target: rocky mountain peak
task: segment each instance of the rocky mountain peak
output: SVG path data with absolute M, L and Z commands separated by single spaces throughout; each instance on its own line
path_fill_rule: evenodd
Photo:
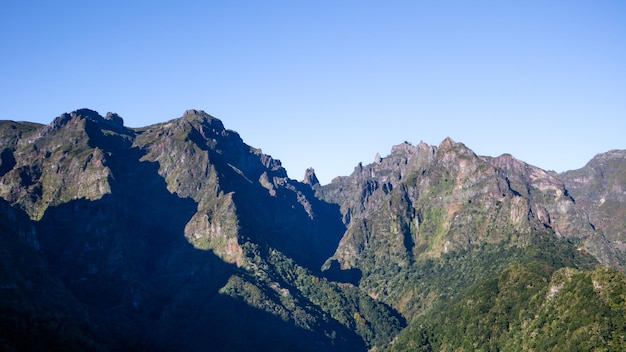
M 97 111 L 84 108 L 83 109 L 79 109 L 69 113 L 64 113 L 53 120 L 53 122 L 44 129 L 41 134 L 42 135 L 58 130 L 64 127 L 72 121 L 88 120 L 95 123 L 107 125 L 116 129 L 123 128 L 124 122 L 121 116 L 116 113 L 108 112 L 105 117 L 101 116 Z
M 308 185 L 315 186 L 320 184 L 318 179 L 313 168 L 307 168 L 304 176 L 303 183 Z
M 438 148 L 441 149 L 449 149 L 453 147 L 456 143 L 451 137 L 447 137 L 439 144 Z
M 77 120 L 83 118 L 90 118 L 93 120 L 102 120 L 103 118 L 96 112 L 92 110 L 86 109 L 81 109 L 68 113 L 64 113 L 59 116 L 53 120 L 51 124 L 47 127 L 45 132 L 53 131 L 60 129 L 64 127 L 72 120 Z
M 211 122 L 214 120 L 221 122 L 220 120 L 216 118 L 202 110 L 190 109 L 184 112 L 180 119 L 186 121 L 193 121 L 193 120 L 205 122 Z
M 488 158 L 489 162 L 493 165 L 497 167 L 502 169 L 514 171 L 519 173 L 523 173 L 530 166 L 524 162 L 517 159 L 511 154 L 506 153 L 494 158 Z
M 419 151 L 419 148 L 406 141 L 402 143 L 394 146 L 393 146 L 391 150 L 391 154 L 400 154 L 404 155 L 408 157 L 415 154 Z
M 550 189 L 559 194 L 565 193 L 563 182 L 544 170 L 517 159 L 510 154 L 503 154 L 495 158 L 487 158 L 490 163 L 497 168 L 506 172 L 509 179 L 517 178 L 521 183 L 531 181 L 540 189 L 545 190 Z
M 104 118 L 105 121 L 107 121 L 113 125 L 120 127 L 123 127 L 124 123 L 124 122 L 123 118 L 116 113 L 111 112 L 107 112 L 107 113 Z
M 209 114 L 202 110 L 193 109 L 189 109 L 184 112 L 183 117 L 190 116 L 210 116 Z
M 245 144 L 240 136 L 237 132 L 231 130 L 227 130 L 221 120 L 212 116 L 201 110 L 186 110 L 182 117 L 174 120 L 167 124 L 168 127 L 173 121 L 173 129 L 180 131 L 185 131 L 191 127 L 192 134 L 199 134 L 198 137 L 211 143 L 228 144 L 235 148 L 239 148 Z M 246 146 L 245 149 L 250 148 Z
M 587 166 L 597 168 L 602 168 L 603 166 L 607 166 L 607 164 L 618 162 L 618 163 L 626 159 L 626 150 L 611 150 L 606 152 L 597 154 L 587 163 Z
M 95 120 L 102 120 L 103 118 L 98 112 L 90 109 L 84 108 L 80 109 L 78 109 L 70 113 L 71 117 L 74 118 L 81 118 L 79 117 L 87 118 Z

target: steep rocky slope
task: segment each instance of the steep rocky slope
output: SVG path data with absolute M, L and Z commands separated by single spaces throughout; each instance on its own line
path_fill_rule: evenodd
M 244 143 L 240 136 L 203 111 L 190 110 L 178 119 L 142 128 L 127 128 L 120 116 L 83 109 L 61 115 L 48 125 L 0 120 L 0 324 L 0 347 L 11 350 L 54 348 L 84 350 L 290 350 L 471 349 L 562 347 L 562 340 L 555 338 L 550 346 L 528 336 L 541 334 L 580 339 L 597 327 L 618 330 L 592 346 L 623 344 L 624 327 L 619 319 L 605 320 L 624 312 L 622 295 L 625 285 L 621 271 L 602 271 L 598 265 L 623 269 L 624 152 L 614 151 L 594 158 L 585 168 L 562 174 L 549 173 L 505 154 L 496 158 L 475 155 L 469 148 L 448 138 L 438 146 L 402 144 L 393 147 L 390 154 L 367 165 L 359 164 L 351 175 L 339 177 L 323 187 L 309 168 L 302 183 L 288 178 L 279 161 Z M 591 296 L 590 286 L 604 299 L 603 317 L 581 309 L 576 311 L 584 323 L 576 326 L 577 335 L 551 328 L 560 317 L 549 312 L 555 306 L 564 317 L 573 314 L 561 300 L 542 299 L 562 283 L 561 297 L 584 300 Z M 491 340 L 483 338 L 490 320 L 510 324 L 510 330 L 494 326 Z M 541 312 L 536 318 L 526 317 L 531 309 Z M 467 330 L 473 316 L 481 323 Z
M 613 150 L 608 152 L 597 155 L 582 168 L 555 175 L 563 180 L 571 194 L 586 212 L 595 230 L 603 235 L 610 244 L 610 253 L 614 255 L 616 260 L 614 264 L 624 268 L 626 264 L 626 150 Z
M 436 258 L 449 252 L 470 250 L 481 245 L 503 243 L 524 246 L 534 234 L 548 234 L 576 243 L 581 251 L 589 252 L 604 264 L 615 264 L 615 258 L 609 252 L 610 243 L 594 228 L 585 211 L 569 194 L 563 182 L 548 173 L 505 154 L 496 158 L 477 156 L 463 144 L 447 139 L 437 147 L 421 143 L 416 146 L 406 143 L 393 147 L 390 155 L 366 166 L 358 165 L 351 176 L 335 178 L 329 185 L 317 188 L 317 194 L 323 199 L 340 205 L 347 230 L 333 258 L 344 268 L 388 267 L 390 271 L 409 266 L 415 259 Z
M 335 256 L 345 268 L 354 264 L 365 247 L 365 242 L 393 238 L 395 251 L 390 254 L 390 259 L 399 266 L 406 265 L 407 261 L 417 256 L 437 257 L 452 250 L 469 249 L 476 245 L 501 241 L 503 235 L 520 234 L 542 231 L 581 242 L 581 249 L 587 250 L 605 264 L 613 263 L 602 251 L 607 243 L 588 218 L 585 207 L 577 204 L 561 180 L 545 171 L 518 160 L 507 154 L 495 158 L 478 156 L 461 143 L 446 139 L 437 148 L 421 143 L 416 146 L 405 143 L 393 147 L 390 155 L 366 166 L 359 165 L 351 176 L 335 178 L 331 184 L 318 188 L 318 194 L 328 201 L 340 204 L 348 230 Z M 390 228 L 367 229 L 367 222 L 388 225 L 389 221 L 374 221 L 377 217 L 398 219 Z
M 373 163 L 365 166 L 360 163 L 350 176 L 336 178 L 328 185 L 317 187 L 317 195 L 330 202 L 339 204 L 347 230 L 332 258 L 327 261 L 325 268 L 338 267 L 358 278 L 359 286 L 372 296 L 387 303 L 403 314 L 412 325 L 424 323 L 422 319 L 432 319 L 432 314 L 467 293 L 470 286 L 478 284 L 514 264 L 546 266 L 548 274 L 564 267 L 574 267 L 584 270 L 593 268 L 597 263 L 621 267 L 618 247 L 594 225 L 584 204 L 578 203 L 561 179 L 547 172 L 518 160 L 507 154 L 495 158 L 476 155 L 463 144 L 446 139 L 438 146 L 402 144 L 393 147 L 390 155 L 383 158 L 377 155 Z

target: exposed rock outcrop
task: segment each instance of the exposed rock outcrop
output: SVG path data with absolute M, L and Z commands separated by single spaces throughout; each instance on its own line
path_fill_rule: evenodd
M 603 246 L 598 246 L 597 251 L 605 251 L 608 262 L 619 267 L 626 267 L 626 177 L 626 150 L 614 150 L 597 155 L 581 169 L 568 171 L 555 176 L 563 180 L 569 192 L 578 205 L 584 209 L 590 226 L 606 240 Z
M 313 168 L 307 168 L 305 172 L 304 178 L 302 182 L 309 185 L 313 187 L 318 185 L 319 187 L 320 183 L 317 177 Z
M 386 276 L 420 258 L 435 258 L 452 252 L 467 251 L 487 244 L 504 243 L 522 246 L 538 233 L 549 234 L 556 238 L 563 237 L 580 244 L 580 249 L 589 252 L 603 264 L 621 266 L 620 261 L 603 234 L 597 231 L 589 221 L 586 209 L 576 203 L 561 180 L 547 172 L 518 160 L 507 154 L 495 158 L 478 156 L 463 144 L 447 138 L 437 146 L 429 146 L 423 143 L 414 146 L 406 142 L 392 147 L 391 154 L 369 165 L 359 165 L 350 176 L 335 178 L 331 183 L 318 189 L 317 196 L 340 205 L 347 230 L 334 256 L 344 270 L 378 267 L 377 275 Z M 379 278 L 363 279 L 376 285 L 368 288 L 372 294 L 379 295 L 386 290 Z

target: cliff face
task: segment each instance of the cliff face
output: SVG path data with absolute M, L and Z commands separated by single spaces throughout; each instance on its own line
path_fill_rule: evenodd
M 317 196 L 330 202 L 339 204 L 347 230 L 332 258 L 325 265 L 325 269 L 341 268 L 347 273 L 358 272 L 360 286 L 372 296 L 383 300 L 409 316 L 420 313 L 422 307 L 442 299 L 433 297 L 431 288 L 416 289 L 414 285 L 399 283 L 427 277 L 426 273 L 416 273 L 432 263 L 460 257 L 478 261 L 475 268 L 457 273 L 466 277 L 448 285 L 461 287 L 468 283 L 488 276 L 489 270 L 501 270 L 508 263 L 520 260 L 508 251 L 532 252 L 545 239 L 566 243 L 578 256 L 591 257 L 603 264 L 622 268 L 622 251 L 619 241 L 614 241 L 599 230 L 593 213 L 583 201 L 579 202 L 560 177 L 516 159 L 507 154 L 497 157 L 478 156 L 465 146 L 448 138 L 438 146 L 402 144 L 393 147 L 390 155 L 383 158 L 377 155 L 373 163 L 365 166 L 360 163 L 350 176 L 335 178 L 330 184 L 317 188 Z M 497 266 L 486 261 L 488 257 L 512 255 Z
M 595 230 L 605 238 L 608 244 L 607 252 L 616 259 L 610 262 L 623 268 L 626 264 L 626 150 L 615 150 L 596 155 L 591 161 L 581 169 L 569 171 L 556 175 L 563 180 L 572 195 L 588 215 L 589 221 L 593 225 Z
M 595 157 L 585 168 L 562 174 L 549 173 L 506 154 L 498 157 L 478 156 L 464 145 L 448 138 L 437 146 L 404 143 L 393 147 L 390 154 L 367 165 L 359 164 L 352 173 L 321 187 L 313 169 L 307 170 L 303 183 L 290 179 L 279 161 L 244 143 L 240 136 L 203 111 L 188 110 L 178 119 L 141 128 L 125 128 L 121 116 L 83 109 L 59 116 L 49 125 L 7 121 L 0 122 L 0 302 L 6 314 L 0 316 L 0 325 L 8 329 L 0 338 L 0 346 L 16 349 L 38 348 L 21 337 L 39 335 L 41 344 L 73 349 L 141 349 L 196 350 L 210 347 L 219 350 L 291 349 L 300 350 L 362 350 L 387 347 L 406 324 L 425 318 L 439 319 L 437 314 L 476 285 L 518 268 L 542 268 L 537 276 L 546 283 L 554 272 L 569 267 L 585 272 L 599 263 L 624 269 L 624 152 L 615 151 Z
M 446 139 L 438 146 L 401 144 L 393 147 L 390 155 L 366 166 L 358 165 L 352 175 L 338 178 L 318 190 L 318 195 L 330 202 L 340 204 L 343 217 L 348 229 L 334 257 L 346 268 L 354 266 L 370 249 L 391 248 L 391 252 L 374 254 L 381 256 L 380 261 L 400 266 L 408 265 L 415 257 L 436 257 L 453 250 L 466 250 L 483 243 L 497 243 L 505 240 L 523 244 L 526 236 L 535 232 L 544 232 L 578 241 L 581 249 L 588 251 L 605 264 L 614 264 L 613 258 L 607 257 L 603 251 L 605 242 L 589 220 L 584 206 L 577 203 L 561 180 L 547 172 L 518 160 L 507 154 L 495 158 L 478 156 L 462 144 Z M 391 244 L 383 246 L 375 244 L 381 241 Z

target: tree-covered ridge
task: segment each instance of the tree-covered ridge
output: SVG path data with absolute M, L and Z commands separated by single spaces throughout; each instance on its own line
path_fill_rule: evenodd
M 613 269 L 603 267 L 588 271 L 566 268 L 552 272 L 545 264 L 536 262 L 525 264 L 512 264 L 500 273 L 473 286 L 449 305 L 426 316 L 399 335 L 391 350 L 402 351 L 572 351 L 620 351 L 624 348 L 626 332 L 626 275 Z
M 305 329 L 322 329 L 331 340 L 340 336 L 332 327 L 353 331 L 368 348 L 387 345 L 405 324 L 404 319 L 388 306 L 373 299 L 357 287 L 351 284 L 332 281 L 316 275 L 279 251 L 272 248 L 263 249 L 253 244 L 246 244 L 244 252 L 246 257 L 244 267 L 247 274 L 231 280 L 222 288 L 221 292 L 246 301 L 252 305 L 276 313 L 282 317 Z M 254 287 L 266 289 L 245 290 L 241 288 L 254 282 Z

